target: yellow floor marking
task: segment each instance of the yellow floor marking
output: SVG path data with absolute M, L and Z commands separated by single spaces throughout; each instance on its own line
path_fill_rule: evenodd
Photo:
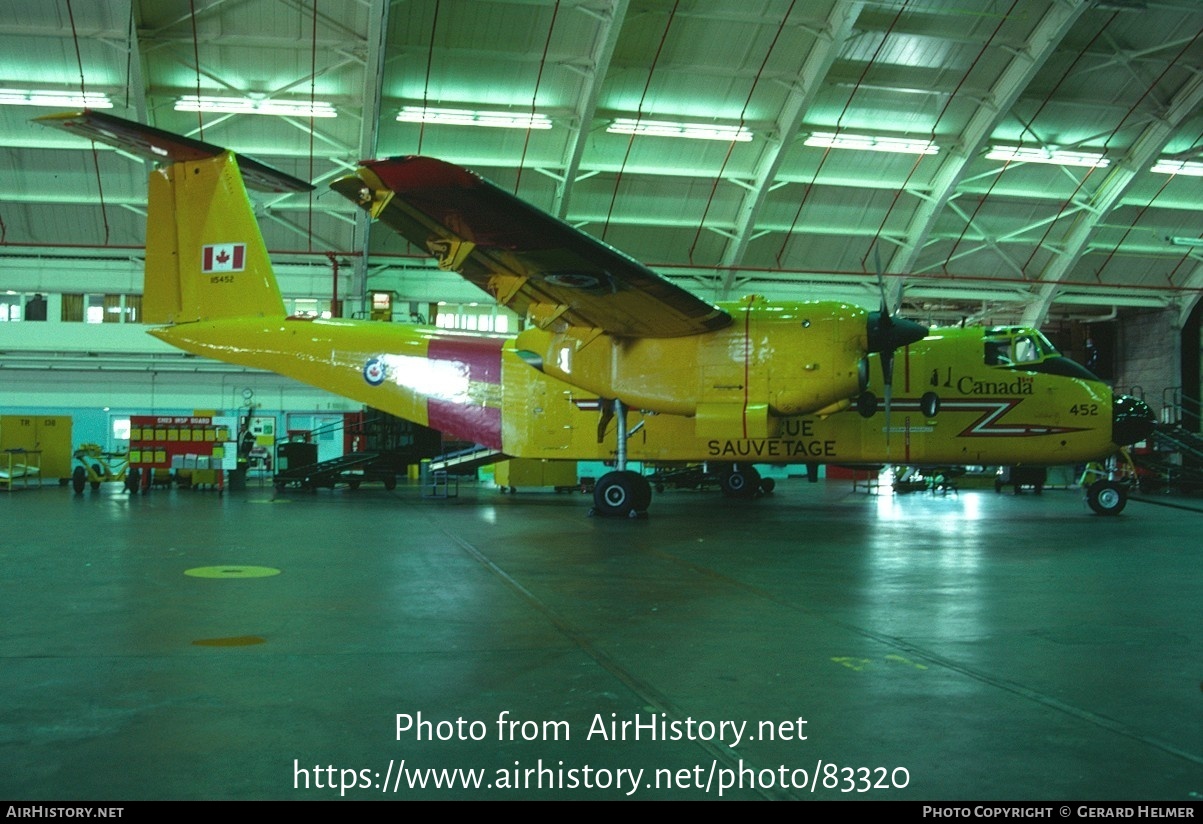
M 871 663 L 869 659 L 865 659 L 846 657 L 832 657 L 832 661 L 855 671 L 861 672 Z
M 201 567 L 185 570 L 184 574 L 192 577 L 209 578 L 253 578 L 270 577 L 280 574 L 281 570 L 267 567 L 252 566 L 228 565 L 226 566 L 219 566 Z
M 912 661 L 902 656 L 895 654 L 889 654 L 885 656 L 887 661 L 904 664 L 920 670 L 925 670 L 929 668 L 927 666 Z

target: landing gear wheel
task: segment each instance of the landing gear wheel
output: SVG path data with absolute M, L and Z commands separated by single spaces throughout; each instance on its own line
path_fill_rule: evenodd
M 1101 480 L 1090 485 L 1087 490 L 1087 501 L 1094 512 L 1101 515 L 1116 515 L 1124 510 L 1128 497 L 1127 489 L 1122 485 L 1113 481 Z
M 752 466 L 743 467 L 735 466 L 720 476 L 720 486 L 725 496 L 732 498 L 748 499 L 754 497 L 760 486 L 760 476 L 757 470 Z
M 772 478 L 762 478 L 759 484 L 760 493 L 766 495 L 772 494 L 775 488 L 775 480 Z
M 594 487 L 594 513 L 603 516 L 638 517 L 639 513 L 645 512 L 651 501 L 651 487 L 647 480 L 638 473 L 630 471 L 613 471 L 602 476 Z
M 82 467 L 78 466 L 74 468 L 72 476 L 72 486 L 75 494 L 82 494 L 87 484 L 87 475 L 86 470 Z

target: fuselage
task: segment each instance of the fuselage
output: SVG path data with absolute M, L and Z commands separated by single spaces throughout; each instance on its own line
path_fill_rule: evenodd
M 706 370 L 685 359 L 666 365 L 682 374 L 675 385 L 658 372 L 646 376 L 627 368 L 612 385 L 642 387 L 643 394 L 618 395 L 630 407 L 628 459 L 647 461 L 726 461 L 748 463 L 831 463 L 1068 464 L 1103 458 L 1116 451 L 1111 415 L 1116 400 L 1108 386 L 1063 357 L 1033 331 L 968 329 L 940 330 L 896 352 L 888 427 L 877 355 L 871 355 L 857 382 L 830 382 L 847 399 L 845 411 L 820 414 L 765 414 L 763 429 L 750 434 L 742 415 L 700 421 L 698 415 L 651 408 L 641 401 L 693 385 Z M 368 321 L 260 318 L 187 323 L 154 330 L 155 335 L 185 350 L 224 361 L 273 371 L 515 457 L 582 460 L 614 458 L 617 450 L 613 425 L 599 437 L 599 410 L 610 398 L 595 388 L 569 382 L 530 362 L 530 336 L 516 338 Z M 747 369 L 747 386 L 769 383 L 760 356 L 744 361 L 750 349 L 733 345 L 720 370 Z M 771 360 L 790 361 L 790 351 L 780 349 Z M 1015 349 L 1035 346 L 1020 357 Z M 809 352 L 794 362 L 812 361 Z

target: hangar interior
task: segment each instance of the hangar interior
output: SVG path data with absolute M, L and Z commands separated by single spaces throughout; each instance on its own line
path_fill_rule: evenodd
M 147 336 L 141 313 L 148 163 L 128 153 L 40 127 L 35 116 L 89 107 L 233 149 L 318 186 L 312 193 L 256 197 L 255 208 L 290 313 L 514 333 L 522 320 L 327 189 L 362 159 L 427 154 L 460 164 L 638 260 L 703 299 L 831 299 L 875 309 L 881 300 L 924 325 L 1030 325 L 1119 390 L 1145 398 L 1162 420 L 1199 426 L 1199 294 L 1203 284 L 1203 8 L 1194 0 L 384 0 L 332 4 L 315 0 L 0 0 L 0 415 L 71 418 L 71 441 L 119 449 L 131 416 L 257 411 L 280 433 L 360 410 L 353 401 L 268 373 L 195 358 Z M 3 649 L 5 798 L 279 798 L 340 796 L 317 784 L 316 764 L 370 770 L 349 795 L 366 798 L 401 757 L 440 767 L 526 768 L 538 760 L 639 769 L 791 765 L 909 769 L 870 791 L 817 787 L 825 798 L 1150 798 L 1191 801 L 1201 794 L 1198 591 L 1191 511 L 1146 505 L 1116 521 L 1093 520 L 1074 497 L 948 495 L 907 499 L 797 483 L 751 505 L 669 493 L 653 518 L 638 525 L 585 519 L 580 499 L 536 494 L 502 499 L 483 487 L 432 502 L 411 488 L 297 499 L 260 485 L 238 495 L 125 497 L 108 486 L 81 498 L 49 488 L 3 496 L 8 632 Z M 809 715 L 813 738 L 669 741 L 584 739 L 594 720 L 637 716 L 777 722 Z M 392 719 L 418 710 L 437 721 L 488 720 L 484 740 L 409 740 Z M 498 739 L 500 714 L 569 723 L 573 741 Z M 421 791 L 422 798 L 544 797 L 544 787 L 502 788 Z M 761 782 L 734 797 L 807 797 L 797 786 Z M 552 791 L 570 797 L 626 797 L 617 784 Z M 653 797 L 706 797 L 685 779 Z

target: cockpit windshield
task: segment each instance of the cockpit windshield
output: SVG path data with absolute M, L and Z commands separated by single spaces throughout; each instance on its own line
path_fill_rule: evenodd
M 1052 357 L 1059 357 L 1060 354 L 1047 338 L 1037 330 L 1020 327 L 1001 327 L 987 330 L 985 337 L 985 364 L 997 366 L 1010 366 L 1036 364 Z

